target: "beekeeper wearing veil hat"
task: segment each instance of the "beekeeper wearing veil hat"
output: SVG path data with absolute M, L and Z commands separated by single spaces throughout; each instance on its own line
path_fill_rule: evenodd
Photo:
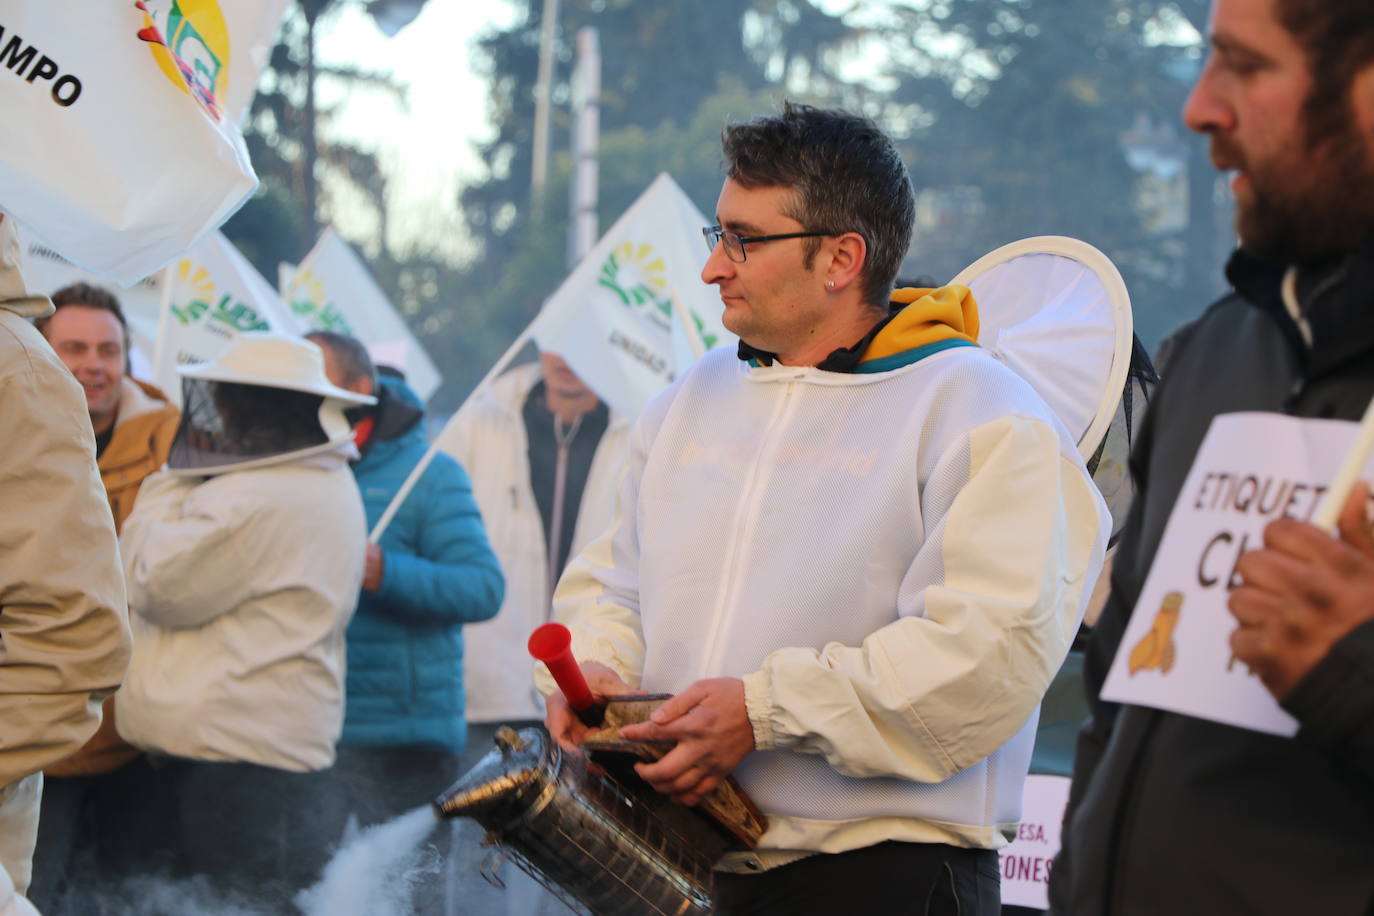
M 268 332 L 240 335 L 216 361 L 179 368 L 183 380 L 183 416 L 164 471 L 148 479 L 121 534 L 135 646 L 129 677 L 117 698 L 117 725 L 124 739 L 150 752 L 147 803 L 129 826 L 134 841 L 163 854 L 174 869 L 205 875 L 239 891 L 246 887 L 287 895 L 315 878 L 338 834 L 322 810 L 320 771 L 331 766 L 344 712 L 344 633 L 359 591 L 366 536 L 363 507 L 347 462 L 355 453 L 345 409 L 376 401 L 329 384 L 319 347 L 305 340 Z

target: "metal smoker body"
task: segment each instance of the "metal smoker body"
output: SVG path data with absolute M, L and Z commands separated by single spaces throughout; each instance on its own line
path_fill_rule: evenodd
M 679 916 L 712 912 L 712 866 L 731 845 L 730 839 L 703 817 L 626 778 L 617 779 L 611 770 L 580 755 L 566 753 L 537 729 L 514 730 L 503 727 L 496 736 L 497 747 L 434 803 L 442 816 L 470 816 L 488 830 L 488 842 L 505 847 L 522 868 L 565 898 L 569 897 L 599 916 L 655 914 Z

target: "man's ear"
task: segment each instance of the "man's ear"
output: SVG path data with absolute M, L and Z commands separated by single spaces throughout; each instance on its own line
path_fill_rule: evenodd
M 825 280 L 835 282 L 832 288 L 842 289 L 857 279 L 862 272 L 867 258 L 866 242 L 862 236 L 854 231 L 838 236 L 830 248 L 830 264 L 826 271 Z

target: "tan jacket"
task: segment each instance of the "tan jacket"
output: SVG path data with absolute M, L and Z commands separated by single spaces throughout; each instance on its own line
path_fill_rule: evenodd
M 131 511 L 143 480 L 164 465 L 180 420 L 180 412 L 159 388 L 126 376 L 121 383 L 121 397 L 113 436 L 97 462 L 118 532 Z
M 180 412 L 158 388 L 126 376 L 122 381 L 117 420 L 111 440 L 99 458 L 98 465 L 117 531 L 131 512 L 143 480 L 165 464 L 180 418 Z M 98 731 L 81 750 L 45 771 L 48 777 L 86 776 L 113 771 L 133 760 L 140 752 L 121 739 L 116 731 L 114 702 L 112 697 L 105 701 L 103 721 Z
M 19 247 L 8 218 L 0 215 L 0 427 L 4 432 L 0 463 L 0 631 L 0 787 L 7 786 L 71 754 L 89 738 L 100 722 L 100 701 L 119 685 L 128 663 L 130 643 L 124 587 L 113 524 L 100 483 L 94 456 L 94 438 L 82 389 L 28 319 L 52 312 L 47 299 L 27 295 L 18 268 Z

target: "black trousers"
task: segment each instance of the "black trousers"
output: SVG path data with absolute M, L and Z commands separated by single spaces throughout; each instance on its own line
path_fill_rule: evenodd
M 916 916 L 997 916 L 1000 909 L 1000 871 L 995 851 L 966 849 L 940 844 L 919 844 L 890 841 L 838 854 L 819 854 L 758 874 L 716 873 L 716 913 L 732 916 L 747 914 L 787 916 L 831 916 L 838 913 L 875 914 L 912 914 Z

